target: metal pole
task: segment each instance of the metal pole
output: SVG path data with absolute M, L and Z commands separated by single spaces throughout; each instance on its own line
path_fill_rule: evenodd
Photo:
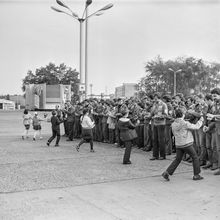
M 92 88 L 93 84 L 90 84 L 90 97 L 92 97 Z
M 88 92 L 88 19 L 86 19 L 85 22 L 85 98 L 87 98 Z M 86 8 L 86 18 L 88 15 L 88 8 Z
M 80 52 L 79 61 L 79 65 L 80 79 L 80 85 L 83 81 L 82 80 L 82 58 L 83 60 L 82 56 L 82 52 L 83 44 L 82 46 L 83 40 L 82 41 L 83 33 L 83 29 L 82 28 L 83 24 L 83 20 L 81 19 L 79 19 L 80 25 Z
M 176 94 L 176 72 L 174 70 L 174 97 Z

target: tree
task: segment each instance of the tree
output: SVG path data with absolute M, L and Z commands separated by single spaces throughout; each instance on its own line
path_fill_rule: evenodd
M 192 89 L 197 93 L 209 92 L 212 88 L 216 87 L 220 79 L 220 64 L 216 63 L 209 63 L 205 62 L 201 59 L 197 59 L 193 57 L 179 57 L 174 60 L 163 61 L 163 59 L 159 56 L 152 60 L 147 62 L 145 68 L 146 76 L 141 79 L 138 85 L 139 92 L 145 92 L 146 94 L 150 94 L 156 91 L 163 93 L 168 93 L 173 94 L 174 82 L 174 73 L 170 69 L 175 70 L 173 71 L 181 70 L 176 76 L 176 80 L 177 92 L 185 95 L 189 95 Z
M 41 67 L 35 70 L 35 74 L 30 70 L 28 71 L 26 76 L 22 81 L 22 90 L 25 91 L 25 85 L 30 84 L 41 84 L 46 83 L 47 85 L 62 84 L 71 85 L 71 90 L 73 93 L 72 100 L 78 100 L 78 85 L 79 81 L 78 77 L 79 73 L 76 70 L 66 66 L 63 62 L 58 66 L 57 67 L 54 63 L 50 63 L 45 67 Z

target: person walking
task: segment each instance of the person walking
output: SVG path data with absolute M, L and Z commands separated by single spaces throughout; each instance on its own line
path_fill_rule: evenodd
M 90 112 L 88 108 L 86 108 L 83 110 L 83 114 L 80 119 L 82 128 L 82 139 L 78 145 L 77 144 L 76 149 L 79 153 L 79 149 L 82 144 L 88 142 L 90 143 L 90 152 L 94 152 L 93 145 L 93 131 L 92 129 L 94 128 L 95 124 L 89 116 Z
M 38 133 L 40 137 L 40 139 L 44 139 L 43 138 L 41 134 L 41 121 L 44 121 L 44 119 L 42 119 L 39 117 L 37 111 L 36 113 L 35 111 L 34 116 L 32 120 L 32 123 L 34 131 L 33 141 L 36 141 L 36 137 Z
M 28 135 L 29 131 L 32 118 L 31 114 L 29 114 L 27 109 L 25 109 L 23 115 L 23 124 L 25 128 L 25 130 L 22 136 L 23 141 L 25 137 L 28 138 Z
M 120 140 L 124 143 L 125 147 L 125 150 L 123 160 L 123 164 L 131 164 L 130 157 L 132 145 L 132 141 L 136 138 L 137 138 L 137 134 L 135 128 L 135 126 L 128 117 L 129 113 L 129 111 L 127 110 L 121 112 L 122 116 L 118 121 L 118 127 L 120 134 Z
M 51 121 L 52 129 L 52 135 L 47 142 L 47 146 L 49 146 L 52 141 L 56 138 L 56 142 L 55 147 L 58 147 L 59 146 L 60 136 L 60 124 L 63 122 L 57 114 L 56 110 L 53 110 L 52 113 Z
M 200 117 L 200 118 L 196 124 L 193 124 L 189 122 L 184 120 L 185 115 L 183 109 L 179 108 L 175 110 L 175 116 L 176 118 L 172 124 L 172 129 L 176 144 L 176 157 L 174 161 L 173 161 L 162 175 L 168 182 L 170 180 L 168 176 L 173 175 L 173 174 L 180 163 L 183 157 L 184 153 L 186 153 L 190 155 L 192 159 L 193 165 L 193 180 L 200 180 L 204 178 L 198 174 L 200 174 L 200 165 L 199 158 L 193 146 L 193 139 L 192 130 L 197 130 L 202 126 L 203 122 L 203 117 Z

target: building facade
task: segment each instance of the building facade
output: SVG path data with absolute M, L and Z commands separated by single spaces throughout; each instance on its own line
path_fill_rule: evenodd
M 9 100 L 1 99 L 0 100 L 0 110 L 15 110 L 15 102 Z
M 23 95 L 10 95 L 9 98 L 11 101 L 15 102 L 16 107 L 18 108 L 18 106 L 20 106 L 24 107 L 25 105 L 25 99 Z
M 65 85 L 59 84 L 55 85 L 37 84 L 28 84 L 30 85 L 26 85 L 25 92 L 25 106 L 26 108 L 31 110 L 36 109 L 54 109 L 56 105 L 63 105 L 67 100 L 71 100 L 71 85 Z
M 137 84 L 133 83 L 123 83 L 123 85 L 115 88 L 115 98 L 129 98 L 135 96 L 135 95 L 137 91 Z

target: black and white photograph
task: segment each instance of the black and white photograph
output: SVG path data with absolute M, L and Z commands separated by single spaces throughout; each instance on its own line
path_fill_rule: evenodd
M 220 173 L 220 0 L 0 0 L 0 176 L 0 219 L 5 220 L 214 220 L 220 219 L 220 193 L 219 189 Z

